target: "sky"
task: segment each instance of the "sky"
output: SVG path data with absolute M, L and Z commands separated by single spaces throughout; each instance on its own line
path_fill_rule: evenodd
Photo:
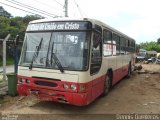
M 159 4 L 160 6 L 160 0 L 68 0 L 68 11 L 69 17 L 85 17 L 97 19 L 118 30 L 131 37 L 136 40 L 137 43 L 148 42 L 153 41 L 157 41 L 158 38 L 160 38 L 160 15 L 159 13 L 160 9 Z M 14 0 L 22 3 L 26 5 L 28 5 L 59 16 L 64 16 L 64 9 L 63 5 L 65 0 Z M 23 12 L 14 8 L 9 7 L 0 3 L 0 7 L 1 6 L 10 13 L 14 16 L 19 16 L 32 15 L 29 13 Z M 23 7 L 22 8 L 11 3 L 6 0 L 0 0 L 0 2 L 20 8 L 32 12 L 34 12 Z M 50 18 L 50 17 L 44 15 L 45 17 Z

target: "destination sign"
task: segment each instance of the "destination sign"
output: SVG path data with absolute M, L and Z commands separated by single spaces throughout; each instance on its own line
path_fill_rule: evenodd
M 90 25 L 89 24 L 88 22 L 49 22 L 45 23 L 39 23 L 29 24 L 27 28 L 27 31 L 40 31 L 55 30 L 84 30 L 88 29 Z

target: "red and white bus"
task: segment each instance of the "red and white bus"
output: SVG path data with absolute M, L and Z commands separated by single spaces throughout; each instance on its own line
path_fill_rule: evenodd
M 135 50 L 135 41 L 131 38 L 107 25 L 97 20 L 93 19 L 85 18 L 81 19 L 59 18 L 48 20 L 44 19 L 40 20 L 37 20 L 30 22 L 27 28 L 25 36 L 20 60 L 18 68 L 18 84 L 17 88 L 20 95 L 26 96 L 31 94 L 35 94 L 39 98 L 42 100 L 60 102 L 80 106 L 88 105 L 98 97 L 101 95 L 107 94 L 112 86 L 114 85 L 125 76 L 130 76 L 132 68 L 133 60 L 133 54 Z

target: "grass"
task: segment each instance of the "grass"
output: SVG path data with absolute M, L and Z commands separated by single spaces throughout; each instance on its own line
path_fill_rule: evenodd
M 0 104 L 2 104 L 6 102 L 2 96 L 0 96 Z
M 7 65 L 13 65 L 14 63 L 14 62 L 13 58 L 9 57 L 8 59 L 7 57 L 6 64 Z M 3 60 L 0 59 L 0 66 L 3 66 Z

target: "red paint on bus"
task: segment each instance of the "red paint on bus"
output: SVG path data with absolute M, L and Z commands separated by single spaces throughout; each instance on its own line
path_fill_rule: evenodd
M 22 76 L 18 76 L 18 79 L 23 79 L 23 82 L 18 82 L 17 88 L 20 95 L 26 96 L 31 94 L 35 94 L 40 100 L 48 101 L 52 101 L 70 104 L 81 106 L 87 105 L 93 101 L 99 96 L 103 93 L 104 87 L 104 82 L 106 77 L 106 73 L 105 75 L 85 83 L 77 83 L 62 81 L 50 80 L 39 78 L 26 77 Z M 126 75 L 127 75 L 128 71 L 128 65 L 126 66 L 121 68 L 114 71 L 113 72 L 113 76 L 112 85 L 116 84 L 116 83 Z M 36 83 L 36 81 L 46 82 L 58 85 L 55 87 L 47 86 L 47 83 L 45 87 L 43 84 L 41 85 L 34 84 Z M 77 89 L 78 90 L 71 90 L 70 88 L 66 90 L 63 85 L 65 84 L 68 84 L 69 86 L 72 84 L 76 85 Z M 80 88 L 82 86 L 86 89 L 81 91 Z M 29 80 L 30 82 L 28 83 L 24 82 L 25 80 Z

